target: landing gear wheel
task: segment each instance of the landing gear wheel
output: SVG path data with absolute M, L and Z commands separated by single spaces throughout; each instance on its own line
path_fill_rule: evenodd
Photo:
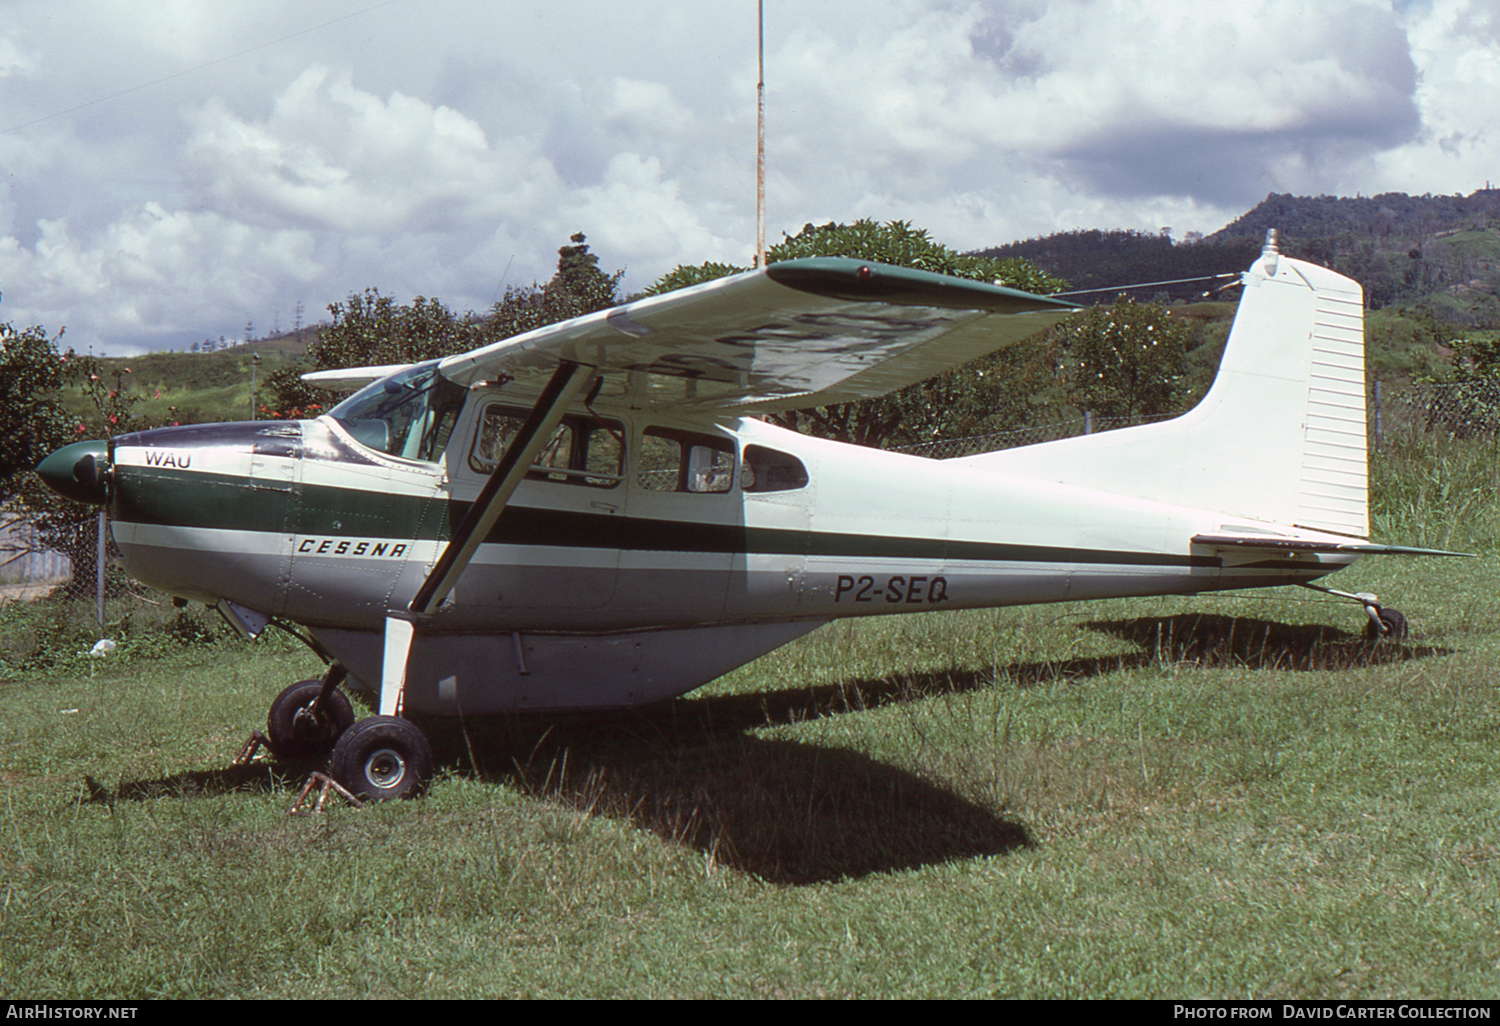
M 355 721 L 354 713 L 348 698 L 340 691 L 332 691 L 325 701 L 321 716 L 315 715 L 312 708 L 324 685 L 318 680 L 305 680 L 287 687 L 273 701 L 268 715 L 267 730 L 270 748 L 278 759 L 293 761 L 322 758 L 332 751 L 338 739 Z
M 339 783 L 361 799 L 380 800 L 415 797 L 424 790 L 432 771 L 433 758 L 429 742 L 417 727 L 405 719 L 389 716 L 373 716 L 357 722 L 342 734 L 334 748 L 331 763 L 331 774 Z
M 1370 619 L 1366 626 L 1366 639 L 1373 640 L 1388 639 L 1394 641 L 1401 641 L 1407 637 L 1408 629 L 1406 619 L 1402 613 L 1393 609 L 1383 608 L 1378 611 L 1378 627 L 1375 618 Z

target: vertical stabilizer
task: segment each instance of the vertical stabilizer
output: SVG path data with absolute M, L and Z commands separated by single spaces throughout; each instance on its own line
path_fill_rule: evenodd
M 1368 536 L 1366 416 L 1361 287 L 1354 281 L 1321 267 L 1280 255 L 1271 231 L 1261 257 L 1243 277 L 1244 291 L 1213 388 L 1197 407 L 1176 420 L 992 453 L 954 462 L 996 471 L 1239 516 L 1360 537 Z

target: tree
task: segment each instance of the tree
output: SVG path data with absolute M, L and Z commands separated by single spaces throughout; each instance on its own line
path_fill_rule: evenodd
M 945 437 L 1001 431 L 1031 423 L 1034 398 L 1052 381 L 1050 362 L 1034 347 L 1016 347 L 890 394 L 872 399 L 773 414 L 771 421 L 818 436 L 870 446 L 904 445 Z M 811 257 L 843 256 L 1002 285 L 1044 295 L 1059 291 L 1065 284 L 1019 258 L 994 259 L 955 251 L 931 239 L 927 232 L 901 220 L 882 224 L 864 218 L 851 224 L 808 225 L 767 252 L 767 263 Z M 719 278 L 742 270 L 725 264 L 678 266 L 651 286 L 646 294 L 656 294 Z
M 466 351 L 485 343 L 485 333 L 475 317 L 458 318 L 438 300 L 420 296 L 403 306 L 373 287 L 328 306 L 333 322 L 319 328 L 317 337 L 307 350 L 313 370 L 409 364 Z M 258 411 L 264 417 L 288 419 L 317 416 L 330 404 L 329 394 L 300 380 L 307 367 L 293 365 L 268 376 L 266 383 L 267 402 Z
M 806 224 L 796 236 L 788 236 L 767 251 L 767 263 L 813 257 L 843 256 L 1002 285 L 1044 295 L 1060 291 L 1065 283 L 1043 272 L 1026 260 L 1012 257 L 996 259 L 980 255 L 960 253 L 932 240 L 926 230 L 913 227 L 910 222 L 893 221 L 883 224 L 865 218 L 850 224 L 829 223 L 817 226 Z M 741 272 L 746 269 L 722 263 L 705 263 L 697 266 L 679 265 L 645 290 L 645 295 L 654 295 Z
M 617 305 L 621 301 L 619 286 L 624 274 L 623 270 L 607 275 L 598 269 L 598 257 L 588 251 L 585 235 L 580 232 L 571 236 L 572 245 L 559 248 L 558 266 L 553 278 L 544 285 L 533 285 L 523 288 L 508 288 L 501 301 L 494 305 L 485 320 L 485 333 L 489 341 L 495 341 Z
M 556 293 L 558 302 L 564 302 L 564 295 L 586 313 L 618 304 L 618 285 L 623 276 L 623 270 L 608 276 L 598 269 L 598 256 L 589 252 L 585 235 L 580 231 L 569 237 L 572 245 L 560 247 L 557 271 L 547 287 Z
M 18 330 L 8 323 L 0 323 L 0 508 L 25 515 L 51 546 L 72 553 L 92 551 L 96 519 L 94 510 L 53 493 L 32 470 L 45 456 L 69 443 L 89 439 L 93 434 L 83 420 L 65 408 L 63 392 L 81 382 L 107 426 L 110 414 L 128 413 L 128 403 L 122 404 L 118 386 L 111 397 L 102 385 L 97 360 L 57 351 L 62 332 L 52 337 L 41 326 Z
M 1173 318 L 1161 305 L 1139 304 L 1121 296 L 1110 306 L 1095 306 L 1054 331 L 1053 343 L 1060 348 L 1066 399 L 1075 407 L 1099 416 L 1124 418 L 1177 413 L 1187 397 L 1187 354 L 1191 331 L 1182 318 Z
M 414 363 L 460 353 L 536 328 L 618 304 L 618 286 L 624 272 L 607 275 L 598 269 L 598 258 L 590 252 L 582 232 L 571 236 L 571 245 L 560 247 L 557 271 L 547 284 L 508 289 L 487 315 L 456 315 L 438 300 L 420 296 L 405 306 L 372 287 L 328 307 L 334 321 L 319 328 L 317 339 L 309 346 L 308 355 L 313 370 Z M 321 414 L 330 402 L 329 394 L 300 380 L 309 368 L 295 365 L 272 374 L 266 381 L 267 403 L 259 409 L 262 416 L 294 419 Z
M 10 323 L 0 323 L 0 504 L 8 508 L 45 509 L 52 507 L 52 494 L 30 471 L 48 454 L 67 443 L 83 438 L 86 430 L 82 422 L 64 409 L 61 392 L 91 369 L 92 362 L 75 356 L 71 351 L 59 354 L 56 344 L 62 335 L 50 336 L 40 326 L 17 331 Z

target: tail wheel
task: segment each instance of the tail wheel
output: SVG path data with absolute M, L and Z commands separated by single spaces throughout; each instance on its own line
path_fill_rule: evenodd
M 318 680 L 305 680 L 292 685 L 283 690 L 272 703 L 267 719 L 267 731 L 270 747 L 277 758 L 284 760 L 307 760 L 321 758 L 333 750 L 338 739 L 355 721 L 353 709 L 347 697 L 340 691 L 332 691 L 323 704 L 321 715 L 314 712 L 314 705 L 324 685 Z
M 380 800 L 415 797 L 424 790 L 432 773 L 433 759 L 429 743 L 420 730 L 408 720 L 390 716 L 373 716 L 357 722 L 340 736 L 333 750 L 330 770 L 333 777 L 350 792 L 363 799 Z
M 1366 624 L 1366 637 L 1370 640 L 1388 639 L 1394 641 L 1404 640 L 1408 634 L 1408 626 L 1403 613 L 1393 609 L 1383 608 L 1378 611 L 1378 618 L 1373 618 Z

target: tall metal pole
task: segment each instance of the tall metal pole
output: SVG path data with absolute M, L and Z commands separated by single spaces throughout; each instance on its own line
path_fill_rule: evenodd
M 96 543 L 96 607 L 98 624 L 102 630 L 105 624 L 105 616 L 104 612 L 106 559 L 107 548 L 106 533 L 108 529 L 106 514 L 102 509 L 97 516 Z
M 765 86 L 764 63 L 764 0 L 758 0 L 758 75 L 757 98 L 758 103 L 757 124 L 758 135 L 757 158 L 757 267 L 765 268 L 766 263 L 765 226 L 765 167 L 764 94 Z

